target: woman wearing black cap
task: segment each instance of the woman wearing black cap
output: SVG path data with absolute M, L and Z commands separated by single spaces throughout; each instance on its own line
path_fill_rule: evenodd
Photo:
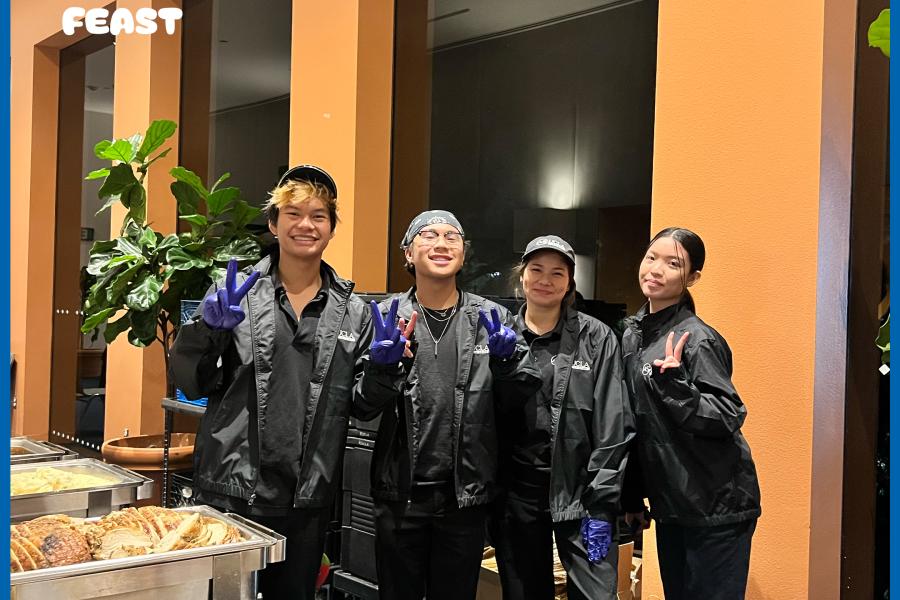
M 548 235 L 531 240 L 516 271 L 526 301 L 515 320 L 515 328 L 542 373 L 542 386 L 529 395 L 503 394 L 498 409 L 498 426 L 501 443 L 501 485 L 506 489 L 498 504 L 491 528 L 505 600 L 543 600 L 554 597 L 552 542 L 555 533 L 559 556 L 567 573 L 569 599 L 615 599 L 617 592 L 617 537 L 615 529 L 628 444 L 633 435 L 633 421 L 625 391 L 619 347 L 615 335 L 605 324 L 573 309 L 575 256 L 571 246 L 560 237 Z
M 694 303 L 687 288 L 698 282 L 705 260 L 705 246 L 698 235 L 684 228 L 667 228 L 653 238 L 639 267 L 639 283 L 648 303 L 631 319 L 623 338 L 624 361 L 637 423 L 636 450 L 629 461 L 623 498 L 627 521 L 649 528 L 649 517 L 642 500 L 649 498 L 656 530 L 660 569 L 666 599 L 740 600 L 745 596 L 751 540 L 760 511 L 760 491 L 750 449 L 740 430 L 747 412 L 732 382 L 732 354 L 723 336 L 696 316 Z

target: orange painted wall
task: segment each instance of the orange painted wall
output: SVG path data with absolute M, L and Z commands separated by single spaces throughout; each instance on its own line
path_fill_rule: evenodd
M 68 0 L 12 0 L 10 15 L 16 26 L 11 29 L 11 90 L 10 271 L 10 346 L 18 362 L 16 392 L 19 403 L 12 420 L 13 432 L 45 437 L 48 430 L 51 325 L 52 321 L 53 241 L 55 201 L 58 71 L 58 49 L 78 40 L 60 35 L 62 11 L 73 3 Z M 90 0 L 79 4 L 86 9 L 105 6 L 106 1 Z
M 760 477 L 763 511 L 754 540 L 748 595 L 750 599 L 807 598 L 808 589 L 817 243 L 823 62 L 823 0 L 797 0 L 787 11 L 783 2 L 661 1 L 660 6 L 652 213 L 652 231 L 677 224 L 697 231 L 707 244 L 707 260 L 702 279 L 695 289 L 699 315 L 726 336 L 735 356 L 734 380 L 749 410 L 744 432 L 752 449 Z M 644 598 L 663 597 L 654 552 L 646 553 Z M 644 543 L 654 548 L 653 533 Z

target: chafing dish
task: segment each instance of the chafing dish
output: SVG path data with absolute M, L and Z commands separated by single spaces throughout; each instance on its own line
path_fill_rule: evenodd
M 105 463 L 96 459 L 83 458 L 52 463 L 29 463 L 10 466 L 11 477 L 18 473 L 27 473 L 43 468 L 52 468 L 72 473 L 98 476 L 108 479 L 109 483 L 87 488 L 10 496 L 10 513 L 12 523 L 48 514 L 65 514 L 77 517 L 87 517 L 102 516 L 120 507 L 151 497 L 153 490 L 153 481 L 148 478 L 113 464 Z
M 234 543 L 155 554 L 97 561 L 11 574 L 11 600 L 45 600 L 49 598 L 64 598 L 68 600 L 84 600 L 96 598 L 107 600 L 189 600 L 212 598 L 219 600 L 256 600 L 255 572 L 284 559 L 285 537 L 237 515 L 220 512 L 208 506 L 195 506 L 175 510 L 199 513 L 218 519 L 239 529 L 244 539 Z
M 62 446 L 45 441 L 35 440 L 23 436 L 10 438 L 10 463 L 15 464 L 54 461 L 74 459 L 78 458 L 78 454 Z

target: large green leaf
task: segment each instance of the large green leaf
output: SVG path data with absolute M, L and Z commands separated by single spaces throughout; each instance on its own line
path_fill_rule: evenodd
M 158 252 L 159 251 L 166 250 L 170 248 L 175 247 L 179 245 L 179 239 L 177 234 L 170 234 L 165 236 L 161 242 L 159 242 L 156 248 Z
M 117 248 L 122 254 L 143 256 L 143 253 L 138 245 L 127 238 L 121 237 L 116 240 L 117 244 Z
M 98 192 L 98 197 L 102 199 L 110 196 L 123 194 L 126 190 L 132 186 L 139 185 L 129 164 L 123 163 L 112 167 L 109 174 Z
M 143 227 L 128 216 L 126 216 L 125 222 L 123 228 L 122 227 L 123 236 L 137 244 L 143 232 Z
M 868 31 L 868 40 L 869 46 L 879 48 L 886 57 L 890 57 L 890 9 L 883 9 L 875 21 L 870 24 Z
M 175 181 L 169 186 L 177 201 L 178 214 L 197 214 L 201 199 L 201 195 L 190 185 L 181 181 Z
M 113 143 L 109 140 L 102 140 L 94 146 L 94 152 L 96 157 L 102 159 L 104 158 L 104 153 Z
M 104 330 L 104 339 L 107 344 L 109 344 L 113 342 L 119 334 L 126 330 L 130 327 L 130 317 L 129 313 L 127 313 L 115 321 L 109 321 Z
M 158 302 L 162 284 L 153 273 L 147 273 L 145 277 L 133 288 L 126 298 L 126 305 L 131 309 L 137 311 L 145 311 Z
M 107 308 L 91 315 L 87 318 L 81 327 L 82 333 L 87 333 L 91 331 L 106 320 L 111 315 L 117 311 L 118 307 L 110 307 L 112 308 Z
M 170 174 L 177 180 L 185 183 L 192 187 L 203 199 L 207 199 L 208 193 L 200 178 L 193 172 L 183 167 L 179 166 L 171 169 Z
M 254 220 L 261 213 L 261 209 L 251 206 L 242 199 L 236 202 L 230 212 L 232 227 L 235 232 L 242 230 L 248 224 Z
M 99 215 L 102 212 L 120 200 L 120 195 L 116 194 L 108 197 L 107 198 L 103 206 L 97 211 L 96 210 L 95 216 Z
M 227 187 L 218 190 L 210 194 L 207 199 L 207 206 L 210 216 L 216 216 L 221 214 L 227 210 L 232 202 L 240 195 L 240 189 L 233 187 Z
M 108 252 L 113 250 L 116 248 L 117 244 L 116 240 L 99 240 L 95 241 L 91 248 L 90 253 L 92 255 L 94 254 Z
M 131 139 L 121 139 L 115 141 L 110 145 L 104 148 L 100 157 L 105 159 L 119 161 L 123 163 L 130 163 L 134 156 L 134 150 Z
M 158 307 L 152 307 L 146 311 L 131 311 L 131 329 L 129 332 L 129 342 L 136 346 L 143 347 L 148 345 L 155 341 L 157 333 L 158 317 Z
M 182 247 L 176 247 L 168 250 L 166 254 L 166 259 L 169 265 L 178 270 L 187 270 L 196 268 L 200 268 L 204 269 L 212 264 L 211 260 L 195 255 L 188 254 Z
M 139 271 L 144 270 L 145 262 L 142 260 L 128 268 L 116 277 L 108 287 L 106 297 L 108 304 L 117 306 L 121 306 L 125 302 L 122 296 L 126 293 L 131 283 L 139 279 Z
M 110 174 L 110 168 L 102 168 L 90 172 L 85 178 L 85 180 L 91 180 L 106 177 Z
M 152 249 L 156 248 L 158 242 L 158 234 L 151 229 L 152 228 L 146 227 L 143 231 L 139 239 L 139 244 L 143 247 Z M 159 238 L 163 239 L 161 235 Z
M 210 193 L 211 193 L 217 190 L 218 186 L 223 182 L 230 177 L 230 173 L 226 172 L 221 176 L 219 178 L 213 185 L 210 189 Z
M 131 146 L 131 150 L 132 162 L 142 163 L 143 161 L 137 158 L 137 152 L 141 145 L 143 139 L 141 134 L 137 133 L 127 139 Z
M 123 199 L 123 204 L 129 207 L 129 214 L 134 221 L 139 224 L 143 224 L 146 220 L 146 191 L 142 185 L 134 185 L 127 189 L 123 197 L 127 196 L 127 203 Z
M 91 275 L 99 276 L 100 275 L 107 271 L 110 266 L 110 262 L 123 255 L 120 251 L 116 251 L 92 252 L 87 268 L 87 272 Z
M 167 148 L 156 156 L 143 165 L 142 170 L 145 171 L 156 161 L 163 158 L 168 155 L 172 148 Z
M 172 136 L 176 130 L 177 126 L 175 122 L 170 120 L 155 120 L 149 126 L 143 141 L 136 155 L 137 158 L 142 161 L 165 142 L 165 140 Z
M 247 238 L 234 240 L 216 250 L 213 257 L 216 262 L 227 262 L 232 259 L 240 261 L 253 261 L 259 259 L 260 249 L 259 245 L 255 240 Z
M 199 214 L 192 214 L 188 215 L 184 215 L 179 217 L 179 219 L 200 227 L 204 227 L 208 225 L 208 221 L 205 215 Z

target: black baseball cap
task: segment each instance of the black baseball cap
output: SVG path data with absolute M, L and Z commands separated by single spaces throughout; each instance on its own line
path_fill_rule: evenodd
M 313 165 L 300 165 L 292 168 L 285 172 L 280 179 L 277 187 L 279 187 L 288 181 L 308 181 L 314 183 L 318 183 L 326 187 L 331 193 L 334 198 L 337 198 L 337 187 L 332 177 L 325 170 Z
M 545 250 L 553 250 L 563 255 L 571 264 L 574 268 L 575 262 L 575 254 L 571 245 L 559 236 L 553 235 L 542 235 L 530 241 L 527 245 L 522 257 L 522 263 L 526 261 L 527 257 L 537 252 Z

